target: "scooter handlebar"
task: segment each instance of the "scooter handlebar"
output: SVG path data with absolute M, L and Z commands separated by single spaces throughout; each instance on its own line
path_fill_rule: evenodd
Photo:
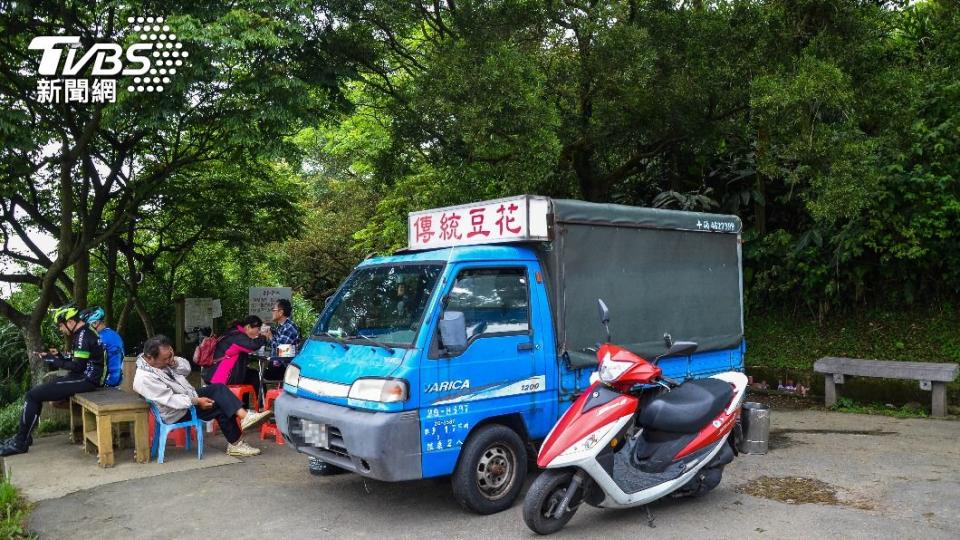
M 666 376 L 661 375 L 660 379 L 664 382 L 673 387 L 680 386 L 681 382 Z

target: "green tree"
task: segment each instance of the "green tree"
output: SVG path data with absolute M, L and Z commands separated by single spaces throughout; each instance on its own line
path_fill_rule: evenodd
M 65 4 L 55 1 L 5 4 L 0 12 L 0 132 L 4 137 L 0 152 L 0 205 L 5 263 L 15 263 L 23 270 L 0 277 L 4 282 L 36 285 L 40 293 L 37 302 L 24 312 L 0 298 L 0 313 L 23 330 L 28 349 L 40 347 L 40 326 L 50 304 L 72 297 L 81 305 L 87 301 L 90 250 L 119 239 L 139 213 L 180 178 L 196 177 L 212 167 L 230 174 L 230 182 L 243 181 L 248 171 L 263 171 L 271 159 L 294 159 L 296 149 L 285 137 L 323 117 L 337 101 L 337 72 L 319 46 L 327 24 L 314 19 L 314 6 L 297 2 L 175 3 L 160 8 L 152 3 L 116 4 Z M 161 93 L 139 94 L 126 92 L 127 79 L 120 79 L 116 104 L 44 104 L 35 95 L 37 57 L 26 47 L 35 35 L 78 35 L 85 50 L 100 40 L 129 44 L 135 39 L 125 19 L 151 11 L 165 17 L 191 58 Z M 48 255 L 31 239 L 37 232 L 58 238 L 56 253 Z M 18 237 L 30 250 L 26 254 L 9 248 L 8 239 Z M 33 363 L 34 378 L 40 376 L 42 365 Z

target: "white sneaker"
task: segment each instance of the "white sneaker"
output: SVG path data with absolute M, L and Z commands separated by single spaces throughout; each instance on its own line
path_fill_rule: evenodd
M 250 428 L 260 423 L 272 414 L 272 410 L 265 410 L 267 411 L 257 412 L 248 411 L 247 415 L 243 419 L 240 427 L 242 431 L 246 431 Z
M 226 454 L 230 456 L 241 457 L 247 457 L 259 455 L 261 450 L 250 445 L 242 440 L 238 440 L 236 443 L 228 444 Z

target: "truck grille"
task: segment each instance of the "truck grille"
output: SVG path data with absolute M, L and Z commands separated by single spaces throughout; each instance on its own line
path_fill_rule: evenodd
M 340 430 L 336 427 L 328 425 L 329 443 L 330 448 L 329 449 L 331 452 L 344 457 L 350 458 Z

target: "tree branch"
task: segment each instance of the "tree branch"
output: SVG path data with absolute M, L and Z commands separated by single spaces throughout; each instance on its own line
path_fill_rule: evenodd
M 20 328 L 26 327 L 30 321 L 30 317 L 16 309 L 16 308 L 4 299 L 0 298 L 0 314 L 6 318 L 15 325 Z

